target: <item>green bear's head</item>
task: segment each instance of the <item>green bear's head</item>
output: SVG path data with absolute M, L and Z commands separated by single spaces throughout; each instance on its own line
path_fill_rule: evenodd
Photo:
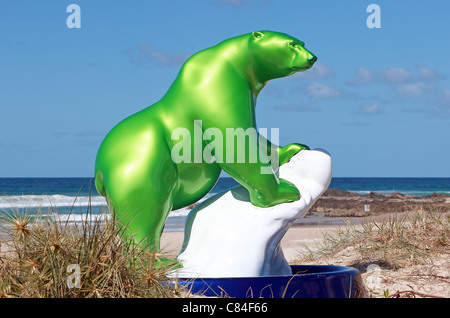
M 256 70 L 261 77 L 269 79 L 283 77 L 290 75 L 296 72 L 301 72 L 310 69 L 318 58 L 315 55 L 306 49 L 303 42 L 295 38 L 283 33 L 268 31 L 256 31 L 251 33 L 249 45 L 253 58 L 255 62 Z

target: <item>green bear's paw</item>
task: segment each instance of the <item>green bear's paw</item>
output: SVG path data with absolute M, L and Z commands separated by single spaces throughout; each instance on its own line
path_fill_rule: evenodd
M 279 164 L 280 166 L 290 161 L 291 158 L 295 155 L 302 150 L 311 150 L 308 146 L 303 144 L 293 143 L 294 144 L 289 144 L 283 147 L 279 148 Z

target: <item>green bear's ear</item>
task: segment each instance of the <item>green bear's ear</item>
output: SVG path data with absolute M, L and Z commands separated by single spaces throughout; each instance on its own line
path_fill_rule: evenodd
M 253 33 L 252 31 L 252 38 L 253 40 L 257 40 L 261 39 L 264 35 L 262 32 L 258 31 L 254 31 Z

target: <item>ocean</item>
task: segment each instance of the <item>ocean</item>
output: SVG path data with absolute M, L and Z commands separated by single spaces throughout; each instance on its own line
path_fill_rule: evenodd
M 90 203 L 92 214 L 103 214 L 106 210 L 106 202 L 96 191 L 93 178 L 0 178 L 0 214 L 14 211 L 29 214 L 52 215 L 57 211 L 60 219 L 78 223 L 84 219 Z M 450 178 L 333 178 L 329 187 L 368 195 L 370 192 L 389 193 L 398 192 L 404 194 L 419 196 L 426 196 L 435 193 L 439 194 L 443 193 L 450 194 Z M 190 210 L 185 208 L 171 212 L 165 226 L 165 231 L 183 231 L 185 219 Z M 239 184 L 233 179 L 222 177 L 203 200 L 213 195 L 224 191 Z

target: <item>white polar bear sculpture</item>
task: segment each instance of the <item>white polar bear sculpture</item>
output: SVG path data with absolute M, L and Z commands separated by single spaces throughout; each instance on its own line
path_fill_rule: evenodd
M 295 219 L 304 217 L 309 209 L 328 187 L 331 181 L 332 172 L 330 155 L 324 150 L 302 150 L 287 163 L 281 166 L 279 170 L 279 177 L 292 182 L 298 189 L 301 195 L 299 200 L 270 207 L 257 207 L 251 204 L 247 190 L 241 185 L 207 199 L 195 207 L 188 216 L 186 221 L 183 247 L 177 259 L 184 266 L 175 273 L 179 277 L 199 278 L 228 277 L 250 277 L 280 275 L 292 275 L 291 269 L 285 258 L 280 244 L 281 240 Z

